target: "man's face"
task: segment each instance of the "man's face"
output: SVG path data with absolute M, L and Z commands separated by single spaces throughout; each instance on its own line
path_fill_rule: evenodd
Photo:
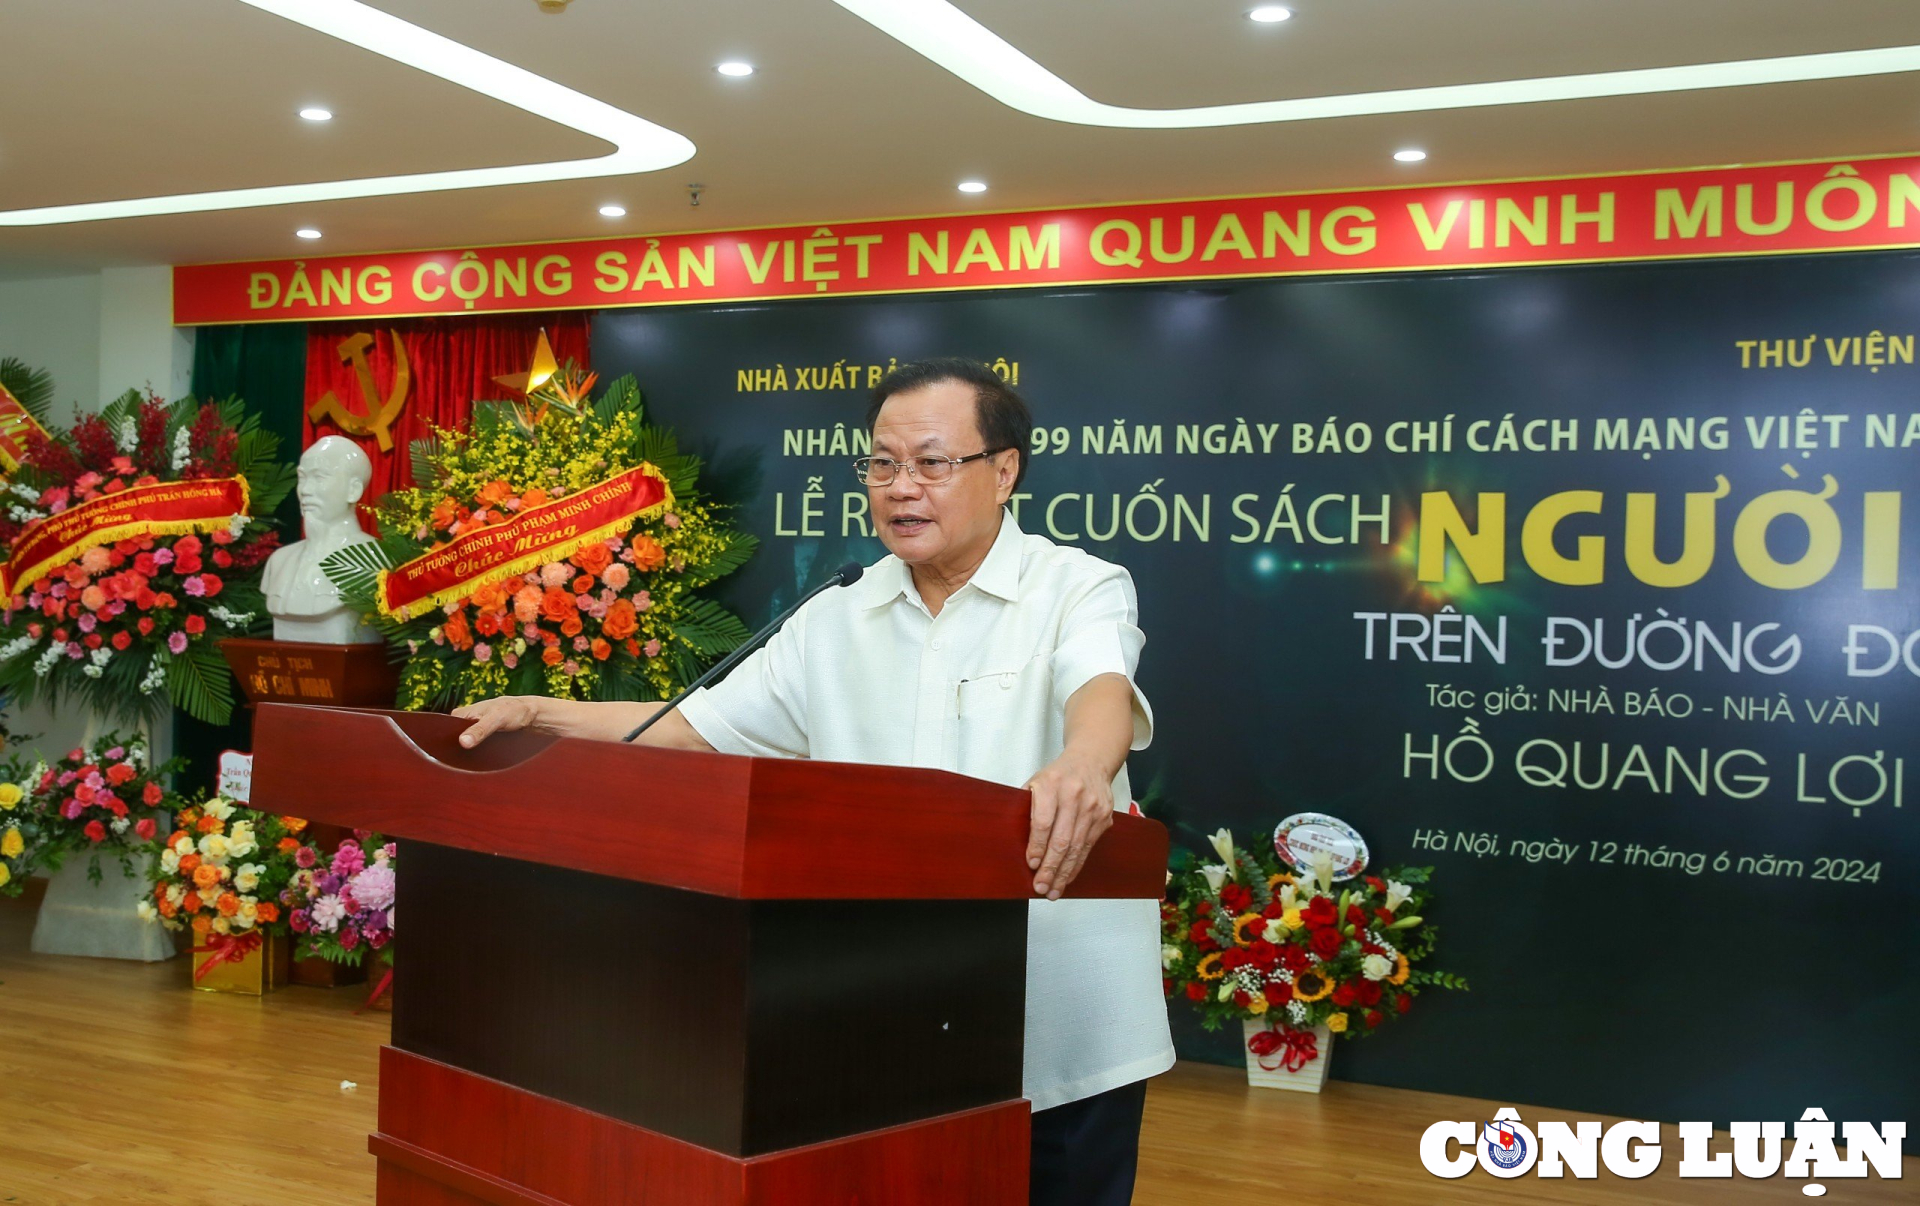
M 356 481 L 349 480 L 347 470 L 329 459 L 305 460 L 297 467 L 297 495 L 303 520 L 310 522 L 333 522 L 352 515 L 353 509 Z
M 943 563 L 983 556 L 1000 529 L 1000 507 L 1011 496 L 1020 458 L 1014 450 L 954 467 L 947 482 L 929 485 L 912 480 L 905 463 L 918 456 L 966 457 L 986 450 L 977 425 L 975 388 L 961 382 L 945 381 L 891 396 L 883 405 L 874 425 L 872 454 L 902 463 L 892 482 L 868 487 L 872 513 L 879 536 L 887 549 L 908 564 Z

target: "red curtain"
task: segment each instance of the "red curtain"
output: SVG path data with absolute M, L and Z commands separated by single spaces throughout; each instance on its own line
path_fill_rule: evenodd
M 317 323 L 308 326 L 304 403 L 309 410 L 330 391 L 348 412 L 367 413 L 359 372 L 341 352 L 342 341 L 360 331 L 375 338 L 365 355 L 378 397 L 385 400 L 392 386 L 395 367 L 392 340 L 397 335 L 404 345 L 411 378 L 406 403 L 391 428 L 392 450 L 382 453 L 375 436 L 352 436 L 325 419 L 303 418 L 303 449 L 325 435 L 344 435 L 358 442 L 372 460 L 374 471 L 366 502 L 412 484 L 409 443 L 436 428 L 465 430 L 473 401 L 516 397 L 492 378 L 529 370 L 539 332 L 544 329 L 556 359 L 564 365 L 570 358 L 585 368 L 589 363 L 589 317 L 582 312 Z

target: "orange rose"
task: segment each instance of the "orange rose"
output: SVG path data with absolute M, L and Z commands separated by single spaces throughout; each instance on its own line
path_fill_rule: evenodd
M 180 857 L 178 866 L 181 874 L 190 876 L 201 864 L 201 857 L 196 853 L 188 853 Z
M 192 928 L 196 934 L 204 938 L 209 932 L 211 928 L 211 919 L 204 915 L 197 915 L 192 922 Z
M 221 894 L 216 903 L 216 909 L 222 916 L 231 918 L 239 912 L 241 902 L 235 894 L 229 892 Z
M 608 639 L 619 640 L 630 637 L 637 631 L 637 616 L 631 600 L 624 598 L 619 598 L 611 605 L 602 624 L 602 632 Z
M 549 645 L 543 650 L 542 657 L 543 662 L 549 666 L 559 665 L 564 659 L 564 655 L 557 645 Z
M 196 827 L 200 833 L 214 833 L 221 832 L 224 824 L 216 817 L 209 814 L 201 817 L 198 821 Z
M 443 634 L 448 644 L 457 650 L 465 650 L 472 647 L 474 640 L 463 611 L 457 611 L 446 619 L 442 627 Z
M 583 630 L 583 623 L 578 614 L 574 614 L 563 621 L 560 626 L 562 635 L 568 637 L 579 636 Z
M 190 891 L 184 894 L 180 907 L 182 911 L 191 913 L 198 912 L 203 906 L 203 902 L 196 892 Z
M 445 497 L 433 507 L 429 519 L 429 526 L 435 529 L 447 529 L 457 520 L 459 507 L 451 497 Z
M 308 823 L 306 819 L 288 816 L 279 817 L 281 825 L 290 833 L 299 833 L 307 827 Z
M 608 641 L 596 637 L 591 643 L 590 649 L 595 660 L 605 660 L 610 656 L 612 648 Z
M 589 575 L 583 574 L 576 577 L 570 585 L 573 592 L 577 595 L 586 593 L 592 590 L 595 584 L 595 578 Z
M 587 574 L 596 578 L 612 562 L 613 556 L 604 541 L 594 541 L 575 552 L 570 560 Z
M 642 572 L 656 569 L 665 563 L 666 555 L 663 548 L 649 536 L 639 533 L 633 539 L 631 547 L 634 568 Z
M 471 601 L 475 608 L 483 612 L 504 612 L 509 604 L 511 595 L 504 580 L 485 584 L 471 595 Z
M 157 909 L 161 916 L 165 918 L 172 919 L 177 915 L 178 909 L 169 901 L 163 898 L 158 902 Z
M 299 848 L 300 844 L 297 840 L 291 837 L 282 837 L 276 845 L 277 850 L 281 853 L 291 853 L 295 851 Z
M 542 505 L 549 501 L 549 496 L 545 488 L 535 488 L 522 495 L 522 509 Z
M 202 863 L 196 867 L 192 873 L 192 878 L 196 888 L 204 890 L 217 886 L 223 879 L 219 868 L 210 864 Z
M 559 587 L 549 587 L 541 600 L 541 614 L 544 618 L 557 624 L 575 614 L 577 607 L 573 594 Z
M 261 924 L 270 924 L 276 921 L 279 916 L 277 905 L 269 901 L 261 901 L 256 906 L 256 921 Z
M 482 487 L 476 497 L 483 506 L 492 507 L 513 496 L 514 492 L 509 483 L 500 479 L 495 479 Z
M 179 850 L 183 843 L 190 848 L 193 842 L 193 836 L 184 830 L 180 830 L 173 833 L 169 838 L 167 844 L 169 848 Z

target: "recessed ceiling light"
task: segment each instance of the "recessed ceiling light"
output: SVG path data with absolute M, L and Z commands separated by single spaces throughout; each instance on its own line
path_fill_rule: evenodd
M 1396 151 L 1393 156 L 1395 160 L 1404 163 L 1414 163 L 1424 161 L 1427 157 L 1427 153 L 1423 150 L 1410 148 Z
M 974 180 L 960 182 L 957 186 L 960 192 L 973 194 L 982 193 L 988 189 L 985 182 Z
M 315 228 L 308 227 L 299 229 L 295 232 L 297 237 L 308 240 L 316 240 L 322 237 L 322 232 Z
M 838 4 L 988 95 L 1021 112 L 1056 121 L 1113 128 L 1188 129 L 1538 103 L 1920 72 L 1920 44 L 1674 66 L 1169 109 L 1131 108 L 1096 102 L 947 0 L 833 0 Z
M 735 60 L 722 62 L 717 65 L 716 69 L 720 74 L 732 77 L 744 77 L 753 74 L 755 69 L 750 63 Z
M 618 218 L 626 216 L 627 210 L 622 206 L 614 204 L 600 206 L 598 212 L 601 216 L 609 218 Z
M 1292 14 L 1291 10 L 1283 6 L 1269 5 L 1264 5 L 1255 8 L 1248 13 L 1248 18 L 1257 23 L 1274 23 L 1283 22 L 1291 18 Z
M 298 116 L 310 122 L 323 122 L 330 121 L 334 115 L 329 110 L 319 107 L 308 107 L 300 109 Z

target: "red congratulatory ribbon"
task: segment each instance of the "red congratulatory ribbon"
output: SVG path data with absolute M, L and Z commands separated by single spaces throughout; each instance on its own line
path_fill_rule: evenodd
M 520 510 L 511 520 L 465 532 L 451 542 L 381 573 L 376 598 L 383 615 L 405 619 L 466 597 L 483 586 L 569 556 L 587 544 L 623 533 L 636 521 L 670 508 L 673 497 L 663 474 L 651 464 L 643 464 L 607 480 L 557 500 Z
M 1262 1030 L 1248 1039 L 1248 1050 L 1258 1058 L 1262 1069 L 1270 1072 L 1284 1069 L 1290 1073 L 1297 1073 L 1318 1056 L 1317 1039 L 1311 1031 L 1288 1028 Z M 1278 1063 L 1269 1064 L 1268 1058 L 1277 1055 L 1281 1056 Z
M 234 515 L 247 513 L 249 494 L 244 478 L 234 477 L 161 483 L 136 487 L 99 497 L 29 524 L 11 543 L 7 565 L 0 567 L 0 593 L 12 595 L 91 548 L 123 540 L 214 531 L 228 525 Z

